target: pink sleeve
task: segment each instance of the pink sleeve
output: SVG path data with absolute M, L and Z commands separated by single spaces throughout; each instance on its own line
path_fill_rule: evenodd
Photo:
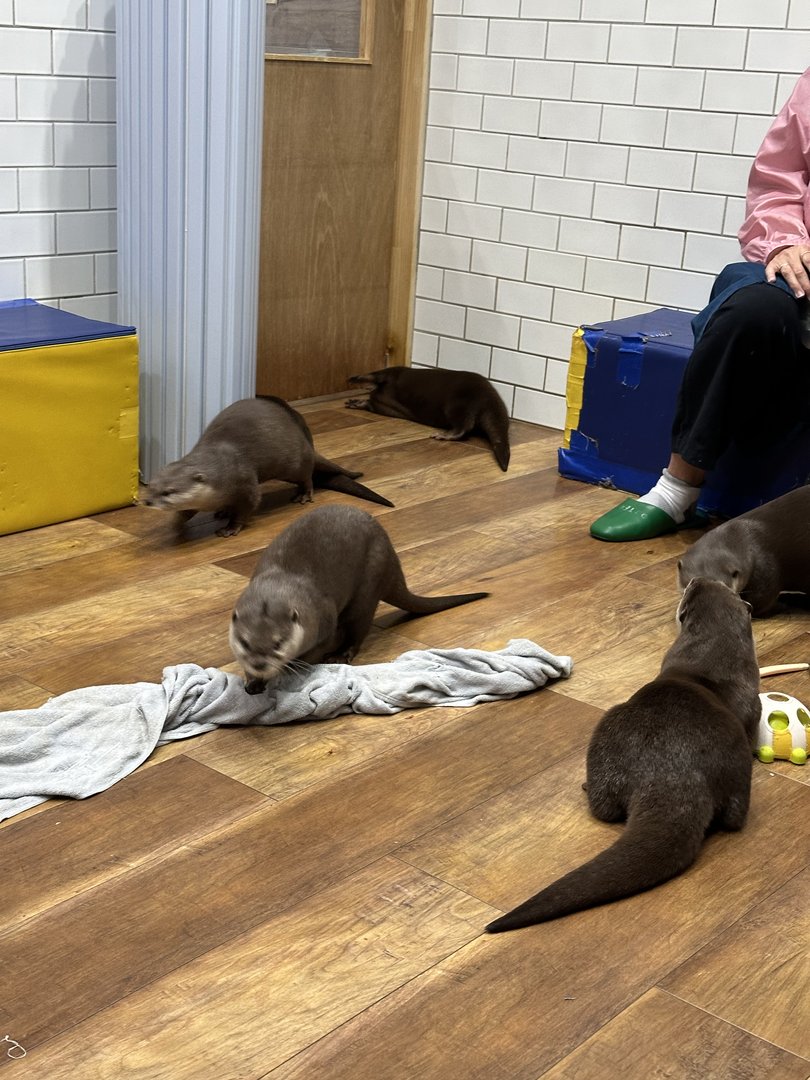
M 807 208 L 810 173 L 810 68 L 799 79 L 790 97 L 772 124 L 756 156 L 750 172 L 746 203 L 746 216 L 738 235 L 743 257 L 750 262 L 767 262 L 770 254 L 781 248 L 808 241 Z

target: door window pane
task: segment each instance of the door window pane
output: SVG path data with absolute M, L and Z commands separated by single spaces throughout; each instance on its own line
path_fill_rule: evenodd
M 363 59 L 364 55 L 363 30 L 364 26 L 363 0 L 266 0 L 265 52 L 272 55 L 306 57 Z

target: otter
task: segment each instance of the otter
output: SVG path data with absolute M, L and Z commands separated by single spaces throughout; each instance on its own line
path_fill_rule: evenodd
M 368 513 L 350 505 L 332 505 L 315 509 L 291 524 L 265 549 L 247 587 L 238 598 L 231 618 L 230 646 L 246 673 L 246 688 L 249 693 L 260 693 L 268 682 L 296 660 L 315 664 L 327 659 L 347 663 L 356 655 L 371 627 L 378 602 L 383 601 L 417 615 L 438 612 L 489 596 L 485 592 L 433 597 L 418 596 L 409 590 L 397 555 L 385 529 Z
M 476 431 L 489 441 L 498 464 L 503 471 L 507 470 L 510 458 L 509 417 L 505 404 L 496 390 L 484 376 L 473 372 L 439 369 L 416 369 L 404 366 L 393 366 L 366 374 L 351 376 L 348 381 L 353 384 L 372 384 L 369 399 L 347 399 L 346 407 L 360 409 L 436 427 L 450 429 L 435 433 L 432 438 L 444 440 L 461 440 Z
M 363 473 L 350 471 L 320 455 L 314 448 L 313 437 L 303 417 L 283 399 L 269 395 L 261 398 L 240 400 L 226 407 L 211 421 L 194 447 L 182 458 L 165 466 L 149 483 L 143 503 L 149 506 L 178 512 L 175 521 L 179 530 L 197 511 L 210 511 L 228 519 L 218 536 L 237 535 L 250 520 L 260 502 L 259 485 L 268 480 L 281 480 L 296 484 L 299 489 L 294 501 L 312 502 L 314 484 L 391 507 L 393 503 L 355 481 Z
M 779 594 L 786 591 L 810 593 L 810 484 L 796 489 L 720 525 L 697 540 L 686 552 L 678 564 L 679 581 L 682 589 L 692 577 L 706 577 L 723 582 L 737 592 L 752 605 L 754 617 L 769 615 L 776 609 Z
M 485 927 L 490 934 L 521 928 L 637 894 L 666 881 L 686 870 L 696 859 L 709 827 L 739 830 L 745 822 L 749 804 L 754 740 L 760 718 L 759 679 L 749 607 L 735 592 L 719 582 L 696 578 L 687 586 L 677 610 L 680 633 L 665 656 L 658 676 L 625 702 L 609 709 L 598 723 L 588 747 L 586 792 L 592 813 L 605 822 L 627 821 L 623 834 L 609 848 Z

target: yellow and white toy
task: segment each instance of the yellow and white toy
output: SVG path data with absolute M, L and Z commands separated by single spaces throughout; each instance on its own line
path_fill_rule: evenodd
M 798 765 L 805 765 L 808 756 L 807 749 L 810 739 L 810 712 L 798 699 L 786 694 L 775 692 L 767 692 L 759 695 L 762 706 L 757 742 L 757 755 L 760 761 L 770 765 L 775 759 L 787 760 Z

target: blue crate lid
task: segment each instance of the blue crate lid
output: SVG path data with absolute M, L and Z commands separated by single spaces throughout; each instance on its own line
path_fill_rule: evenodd
M 0 302 L 0 351 L 76 342 L 134 334 L 135 328 L 88 318 L 42 304 L 29 298 Z
M 692 325 L 694 315 L 688 312 L 664 308 L 616 320 L 585 324 L 584 329 L 614 335 L 630 341 L 648 342 L 691 350 L 694 344 Z

